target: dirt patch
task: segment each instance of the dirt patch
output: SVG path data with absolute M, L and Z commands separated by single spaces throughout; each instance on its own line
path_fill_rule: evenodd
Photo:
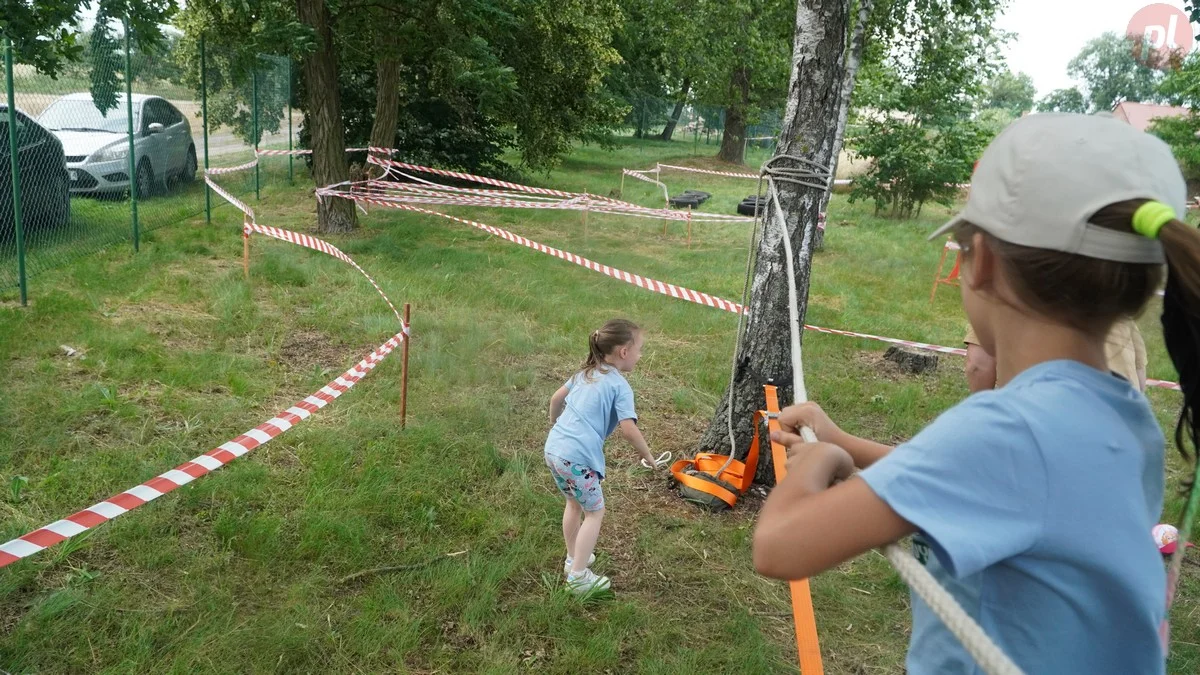
M 317 366 L 328 368 L 334 372 L 340 372 L 352 365 L 376 347 L 374 343 L 357 347 L 350 346 L 320 331 L 312 329 L 301 329 L 287 333 L 275 358 L 280 365 L 291 371 L 299 371 L 310 370 Z
M 124 304 L 114 308 L 105 310 L 101 313 L 118 326 L 139 326 L 155 337 L 168 349 L 174 351 L 187 351 L 205 340 L 201 338 L 208 330 L 208 326 L 217 321 L 217 317 L 193 307 L 151 300 Z

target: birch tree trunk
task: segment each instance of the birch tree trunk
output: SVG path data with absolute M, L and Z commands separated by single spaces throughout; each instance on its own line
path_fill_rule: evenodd
M 825 190 L 781 182 L 777 184 L 788 233 L 781 232 L 775 221 L 775 203 L 769 205 L 757 253 L 746 331 L 737 358 L 734 379 L 729 385 L 734 393 L 732 411 L 727 404 L 729 390 L 723 395 L 712 422 L 700 442 L 701 451 L 730 452 L 727 424 L 732 413 L 735 439 L 735 457 L 745 458 L 753 434 L 752 415 L 765 406 L 763 385 L 772 382 L 780 388 L 780 405 L 791 404 L 793 396 L 788 307 L 788 289 L 782 237 L 787 235 L 792 242 L 801 323 L 806 312 L 814 239 Z M 828 166 L 832 155 L 843 72 L 849 0 L 798 0 L 788 96 L 778 155 L 795 155 Z M 775 481 L 770 451 L 761 452 L 755 481 L 770 484 Z
M 861 64 L 864 47 L 866 26 L 874 6 L 874 0 L 859 0 L 857 17 L 846 62 L 842 83 L 831 164 L 831 175 L 836 178 L 836 171 L 843 145 L 851 101 L 856 83 L 857 72 Z M 823 199 L 821 210 L 826 214 L 833 190 L 833 181 Z M 822 250 L 825 231 L 821 229 L 817 233 L 815 240 L 815 250 Z M 828 227 L 828 217 L 825 225 Z

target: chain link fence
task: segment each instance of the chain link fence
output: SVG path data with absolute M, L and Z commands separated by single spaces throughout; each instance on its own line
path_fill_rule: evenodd
M 660 97 L 640 96 L 628 101 L 631 108 L 625 119 L 625 125 L 628 133 L 637 138 L 655 138 L 667 141 L 691 144 L 693 154 L 712 154 L 721 143 L 725 128 L 725 110 L 722 106 L 707 105 L 691 101 L 681 102 Z M 760 113 L 747 124 L 744 143 L 747 149 L 774 150 L 782 125 L 782 119 L 778 112 L 766 111 Z
M 18 287 L 23 305 L 27 297 L 27 279 L 110 245 L 124 242 L 136 250 L 144 233 L 222 207 L 224 202 L 204 187 L 204 168 L 241 165 L 255 158 L 255 148 L 291 150 L 299 125 L 291 106 L 292 74 L 289 59 L 259 55 L 246 76 L 235 77 L 229 64 L 239 62 L 235 55 L 207 54 L 202 40 L 198 55 L 177 48 L 174 37 L 161 53 L 143 53 L 117 28 L 108 35 L 84 34 L 85 57 L 51 78 L 14 59 L 5 40 L 0 107 L 0 293 Z M 291 182 L 298 167 L 291 156 L 264 162 L 261 167 L 220 176 L 222 187 L 239 196 L 257 195 L 267 185 Z

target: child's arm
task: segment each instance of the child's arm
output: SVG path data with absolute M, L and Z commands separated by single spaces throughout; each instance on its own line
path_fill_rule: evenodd
M 753 540 L 753 559 L 757 571 L 764 576 L 790 580 L 807 578 L 866 551 L 895 541 L 916 531 L 914 526 L 902 518 L 877 496 L 863 479 L 852 477 L 854 460 L 844 449 L 828 443 L 815 443 L 793 447 L 794 457 L 788 464 L 789 474 L 770 494 L 760 513 Z M 845 481 L 830 487 L 837 480 Z
M 850 455 L 856 467 L 864 469 L 888 454 L 894 449 L 890 446 L 849 434 L 840 429 L 816 403 L 809 402 L 803 404 L 788 406 L 780 413 L 779 421 L 784 433 L 772 436 L 773 440 L 789 447 L 803 442 L 799 435 L 799 427 L 806 426 L 812 429 L 819 441 L 830 443 L 841 447 Z
M 555 424 L 558 418 L 561 414 L 565 406 L 565 400 L 569 392 L 567 386 L 562 386 L 551 396 L 549 411 L 549 416 L 551 425 Z
M 634 419 L 625 419 L 620 422 L 619 428 L 622 435 L 626 440 L 631 443 L 641 456 L 650 466 L 655 467 L 656 465 L 655 459 L 651 453 L 650 449 Z

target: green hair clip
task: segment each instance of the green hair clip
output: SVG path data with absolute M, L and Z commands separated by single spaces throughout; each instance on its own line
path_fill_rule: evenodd
M 1164 203 L 1156 201 L 1148 201 L 1138 208 L 1133 216 L 1132 223 L 1134 231 L 1148 238 L 1157 239 L 1160 231 L 1165 224 L 1175 219 L 1176 215 L 1172 207 Z

